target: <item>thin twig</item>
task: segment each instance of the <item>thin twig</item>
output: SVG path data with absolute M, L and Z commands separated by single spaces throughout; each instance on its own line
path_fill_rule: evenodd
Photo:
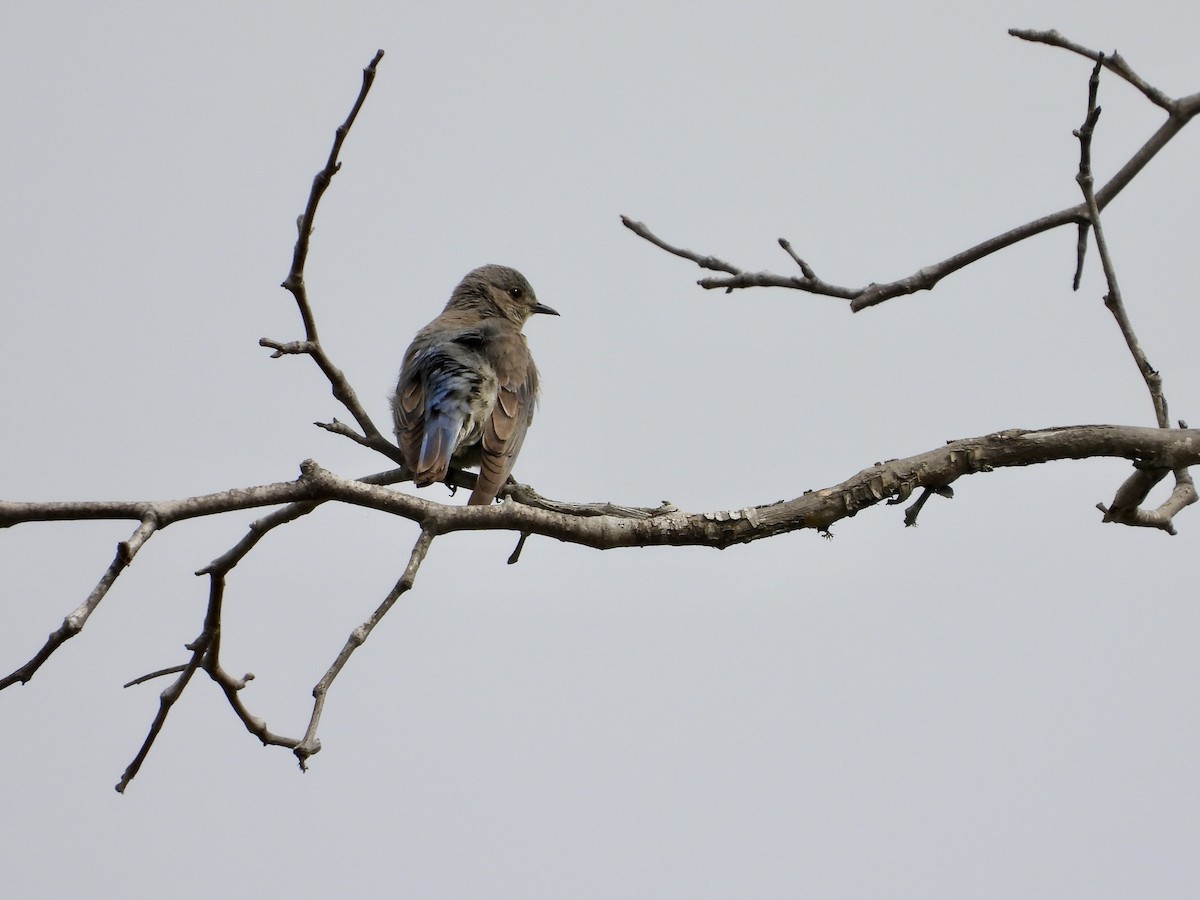
M 1010 35 L 1026 41 L 1042 43 L 1068 50 L 1090 59 L 1107 68 L 1132 85 L 1153 103 L 1170 112 L 1175 110 L 1177 102 L 1143 80 L 1117 52 L 1107 54 L 1089 49 L 1066 38 L 1056 30 L 1039 31 L 1030 29 L 1014 29 L 1007 31 Z
M 211 650 L 206 655 L 202 664 L 212 679 L 222 690 L 232 709 L 249 732 L 260 740 L 264 746 L 279 746 L 291 750 L 299 743 L 299 739 L 279 735 L 270 731 L 264 719 L 251 714 L 240 698 L 240 692 L 254 677 L 253 673 L 248 673 L 240 679 L 232 678 L 219 664 L 216 652 Z
M 364 433 L 364 437 L 354 439 L 359 443 L 377 450 L 396 460 L 400 451 L 386 440 L 362 405 L 344 372 L 334 364 L 318 340 L 311 340 L 283 343 L 267 338 L 261 338 L 258 345 L 276 350 L 271 358 L 278 358 L 285 355 L 306 355 L 313 359 L 330 383 L 333 396 L 342 403 L 355 419 Z M 308 310 L 305 318 L 312 319 L 312 312 Z M 305 310 L 308 302 L 305 294 Z
M 801 267 L 804 277 L 774 275 L 766 272 L 747 272 L 717 257 L 698 254 L 690 250 L 674 246 L 656 235 L 643 223 L 622 214 L 621 221 L 625 226 L 641 238 L 670 253 L 693 262 L 702 268 L 729 273 L 733 277 L 726 279 L 703 279 L 698 282 L 702 287 L 709 288 L 722 287 L 728 293 L 736 288 L 754 286 L 775 286 L 795 288 L 811 293 L 836 297 L 843 299 L 852 299 L 860 295 L 862 291 L 829 284 L 814 276 L 810 267 L 806 272 L 804 263 Z M 798 263 L 800 259 L 790 252 L 790 247 L 785 247 Z
M 192 650 L 192 655 L 188 663 L 182 667 L 180 676 L 166 689 L 161 693 L 158 711 L 139 750 L 122 775 L 114 789 L 121 794 L 138 773 L 157 737 L 161 732 L 171 708 L 178 699 L 199 666 L 208 644 L 208 638 L 203 634 L 188 648 Z
M 306 770 L 308 758 L 320 751 L 321 745 L 316 735 L 328 690 L 354 651 L 365 642 L 374 628 L 400 597 L 412 588 L 417 572 L 427 553 L 436 532 L 424 526 L 415 544 L 404 572 L 393 588 L 367 621 L 353 631 L 332 665 L 313 689 L 314 705 L 309 725 L 304 737 L 293 749 L 302 771 Z
M 675 247 L 659 238 L 651 232 L 641 223 L 633 220 L 627 216 L 621 214 L 620 219 L 624 225 L 640 237 L 668 252 L 693 262 L 702 268 L 730 273 L 734 275 L 742 275 L 742 270 L 725 261 L 715 257 L 700 255 L 686 249 Z
M 805 278 L 811 281 L 819 281 L 812 267 L 803 259 L 797 255 L 789 241 L 785 238 L 778 238 L 778 243 L 793 260 L 801 270 Z
M 377 432 L 370 436 L 360 434 L 344 423 L 335 418 L 329 422 L 313 422 L 317 427 L 334 434 L 345 437 L 364 447 L 377 451 L 400 465 L 404 465 L 403 455 L 398 446 L 389 441 Z
M 113 560 L 83 603 L 65 617 L 61 626 L 49 635 L 45 644 L 28 662 L 0 680 L 0 691 L 17 682 L 27 683 L 41 666 L 60 646 L 80 632 L 123 570 L 130 564 L 140 549 L 159 527 L 159 518 L 142 503 L 141 521 L 128 540 L 119 543 Z
M 307 339 L 313 343 L 319 340 L 315 322 L 307 297 L 303 273 L 309 248 L 313 225 L 318 204 L 328 186 L 341 167 L 338 157 L 342 146 L 364 102 L 374 80 L 376 69 L 384 54 L 381 48 L 363 71 L 362 84 L 359 94 L 347 118 L 335 131 L 335 137 L 325 166 L 314 178 L 313 185 L 304 211 L 297 221 L 298 237 L 294 249 L 291 269 L 282 286 L 291 291 L 297 300 L 304 323 Z
M 129 688 L 149 681 L 157 678 L 182 672 L 186 669 L 186 665 L 177 665 L 157 670 L 138 677 L 127 682 L 123 686 L 123 688 Z

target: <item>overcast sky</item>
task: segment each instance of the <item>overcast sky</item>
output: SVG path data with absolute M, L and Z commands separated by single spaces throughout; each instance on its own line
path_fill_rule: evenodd
M 852 316 L 843 302 L 780 290 L 703 292 L 696 267 L 646 244 L 619 224 L 623 212 L 677 243 L 756 269 L 791 270 L 775 239 L 785 235 L 824 279 L 851 286 L 900 278 L 997 232 L 1079 201 L 1074 180 L 1090 65 L 1079 56 L 1007 37 L 1007 27 L 1056 28 L 1087 46 L 1120 51 L 1143 77 L 1173 96 L 1200 90 L 1195 2 L 644 3 L 597 3 L 10 3 L 0 33 L 4 179 L 0 404 L 5 423 L 1 495 L 26 500 L 169 498 L 292 478 L 305 457 L 350 476 L 389 465 L 311 422 L 346 416 L 309 359 L 271 359 L 257 339 L 302 337 L 294 303 L 283 289 L 299 211 L 376 48 L 388 53 L 319 214 L 306 274 L 324 343 L 381 426 L 404 348 L 467 270 L 489 261 L 518 267 L 562 318 L 537 317 L 526 329 L 543 377 L 543 401 L 514 474 L 549 497 L 714 510 L 794 497 L 875 463 L 1005 428 L 1094 423 L 1153 425 L 1152 405 L 1108 312 L 1096 256 L 1073 294 L 1074 230 L 1055 231 L 983 261 L 927 292 Z M 247 734 L 212 683 L 195 679 L 126 795 L 111 790 L 143 739 L 165 680 L 122 690 L 124 681 L 183 660 L 201 625 L 208 582 L 191 574 L 239 540 L 254 513 L 180 524 L 152 538 L 89 622 L 28 684 L 0 693 L 0 868 L 10 897 L 1193 897 L 1200 878 L 1200 605 L 1192 580 L 1200 512 L 1183 513 L 1177 537 L 1099 523 L 1128 464 L 1093 460 L 961 479 L 953 501 L 931 500 L 917 529 L 903 529 L 901 507 L 878 507 L 837 525 L 831 541 L 807 531 L 732 549 L 589 550 L 534 538 L 511 568 L 512 534 L 459 534 L 437 540 L 416 582 L 334 684 L 309 774 Z M 364 510 L 325 508 L 268 538 L 230 577 L 223 636 L 225 666 L 257 675 L 243 698 L 278 733 L 303 732 L 313 684 L 398 577 L 417 534 L 413 524 Z M 1193 124 L 1106 210 L 1105 223 L 1128 306 L 1152 363 L 1162 371 L 1173 417 L 1200 423 L 1195 264 L 1200 136 Z M 131 522 L 31 524 L 0 531 L 0 669 L 19 666 L 94 586 Z M 1093 161 L 1103 181 L 1162 123 L 1162 112 L 1106 73 Z

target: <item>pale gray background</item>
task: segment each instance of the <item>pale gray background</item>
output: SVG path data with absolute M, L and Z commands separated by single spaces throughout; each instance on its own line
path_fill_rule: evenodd
M 344 414 L 309 360 L 270 360 L 257 339 L 301 336 L 294 304 L 283 290 L 297 215 L 375 48 L 389 52 L 318 219 L 307 275 L 325 343 L 381 424 L 403 348 L 467 270 L 486 261 L 518 266 L 563 317 L 529 324 L 546 391 L 516 474 L 550 496 L 707 510 L 769 501 L 837 482 L 870 463 L 1003 428 L 1103 422 L 1153 424 L 1150 402 L 1107 311 L 1094 255 L 1081 293 L 1069 292 L 1075 232 L 1063 229 L 991 258 L 924 294 L 852 317 L 840 302 L 783 291 L 703 293 L 696 268 L 642 243 L 618 223 L 625 212 L 677 242 L 756 268 L 790 268 L 774 239 L 785 234 L 826 279 L 851 285 L 900 277 L 993 233 L 1078 200 L 1074 176 L 1089 66 L 1082 58 L 1006 37 L 1007 27 L 1056 27 L 1087 45 L 1119 49 L 1145 77 L 1173 95 L 1200 90 L 1195 2 L 607 3 L 7 4 L 0 29 L 3 495 L 18 499 L 167 498 L 293 477 L 306 456 L 347 475 L 386 465 L 309 423 Z M 151 541 L 90 622 L 29 684 L 1 694 L 0 859 L 6 896 L 839 897 L 1192 897 L 1200 875 L 1200 609 L 1192 575 L 1200 513 L 1184 514 L 1179 537 L 1101 525 L 1093 503 L 1110 498 L 1129 466 L 1102 460 L 968 478 L 906 531 L 898 508 L 878 508 L 837 526 L 832 542 L 807 532 L 730 550 L 592 551 L 535 538 L 509 569 L 510 534 L 458 535 L 436 541 L 414 591 L 386 619 L 334 686 L 311 773 L 301 776 L 286 752 L 259 749 L 208 682 L 194 682 L 126 797 L 111 788 L 143 738 L 165 681 L 122 691 L 122 681 L 181 660 L 200 623 L 208 583 L 189 574 L 239 539 L 251 514 L 175 526 Z M 410 523 L 359 510 L 329 508 L 271 537 L 230 578 L 223 651 L 229 669 L 257 673 L 245 699 L 277 732 L 301 732 L 313 683 L 396 578 L 417 533 Z M 1110 208 L 1105 220 L 1131 311 L 1177 416 L 1200 423 L 1195 271 L 1198 126 L 1191 127 Z M 0 532 L 0 664 L 23 662 L 93 585 L 131 524 L 32 524 Z M 1095 168 L 1105 179 L 1163 118 L 1129 87 L 1105 75 Z

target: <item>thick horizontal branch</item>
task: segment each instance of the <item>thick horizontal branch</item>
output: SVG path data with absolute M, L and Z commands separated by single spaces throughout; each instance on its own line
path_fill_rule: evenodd
M 1034 430 L 1011 430 L 955 441 L 918 455 L 870 466 L 837 485 L 807 492 L 793 499 L 739 509 L 697 513 L 680 512 L 668 505 L 650 513 L 640 508 L 623 515 L 618 506 L 556 502 L 550 510 L 512 501 L 487 507 L 456 506 L 429 501 L 413 495 L 331 473 L 310 460 L 303 463 L 300 479 L 161 503 L 142 501 L 95 503 L 0 503 L 0 518 L 5 524 L 78 518 L 143 518 L 149 510 L 158 517 L 160 528 L 178 519 L 253 507 L 305 501 L 337 501 L 375 509 L 412 520 L 434 535 L 467 530 L 507 530 L 537 534 L 599 549 L 669 545 L 725 547 L 802 529 L 826 530 L 833 524 L 881 501 L 903 502 L 917 488 L 941 489 L 963 476 L 1000 468 L 1033 465 L 1060 460 L 1105 457 L 1127 458 L 1142 468 L 1176 469 L 1200 463 L 1200 429 L 1173 430 L 1111 425 L 1086 425 Z
M 882 501 L 902 502 L 918 488 L 942 490 L 960 477 L 1007 467 L 1034 465 L 1060 460 L 1105 457 L 1126 458 L 1143 468 L 1178 468 L 1200 462 L 1200 430 L 1166 430 L 1130 426 L 1090 425 L 1035 430 L 1012 430 L 949 442 L 945 446 L 912 457 L 876 464 L 831 487 L 809 491 L 791 500 L 739 509 L 700 513 L 668 512 L 651 517 L 595 516 L 585 518 L 510 503 L 484 508 L 438 506 L 419 521 L 439 533 L 461 530 L 505 529 L 546 536 L 599 549 L 672 545 L 726 547 L 805 528 L 825 532 L 834 524 Z M 366 486 L 350 485 L 354 498 L 342 496 L 343 500 L 398 512 L 389 498 Z M 322 482 L 331 473 L 313 473 Z

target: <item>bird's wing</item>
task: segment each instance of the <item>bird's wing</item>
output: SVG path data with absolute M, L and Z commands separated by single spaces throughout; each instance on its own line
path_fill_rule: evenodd
M 491 415 L 484 421 L 482 430 L 480 471 L 469 505 L 486 505 L 492 502 L 510 474 L 532 419 L 537 392 L 537 371 L 525 351 L 528 364 L 515 373 L 521 378 L 499 379 L 495 404 Z

